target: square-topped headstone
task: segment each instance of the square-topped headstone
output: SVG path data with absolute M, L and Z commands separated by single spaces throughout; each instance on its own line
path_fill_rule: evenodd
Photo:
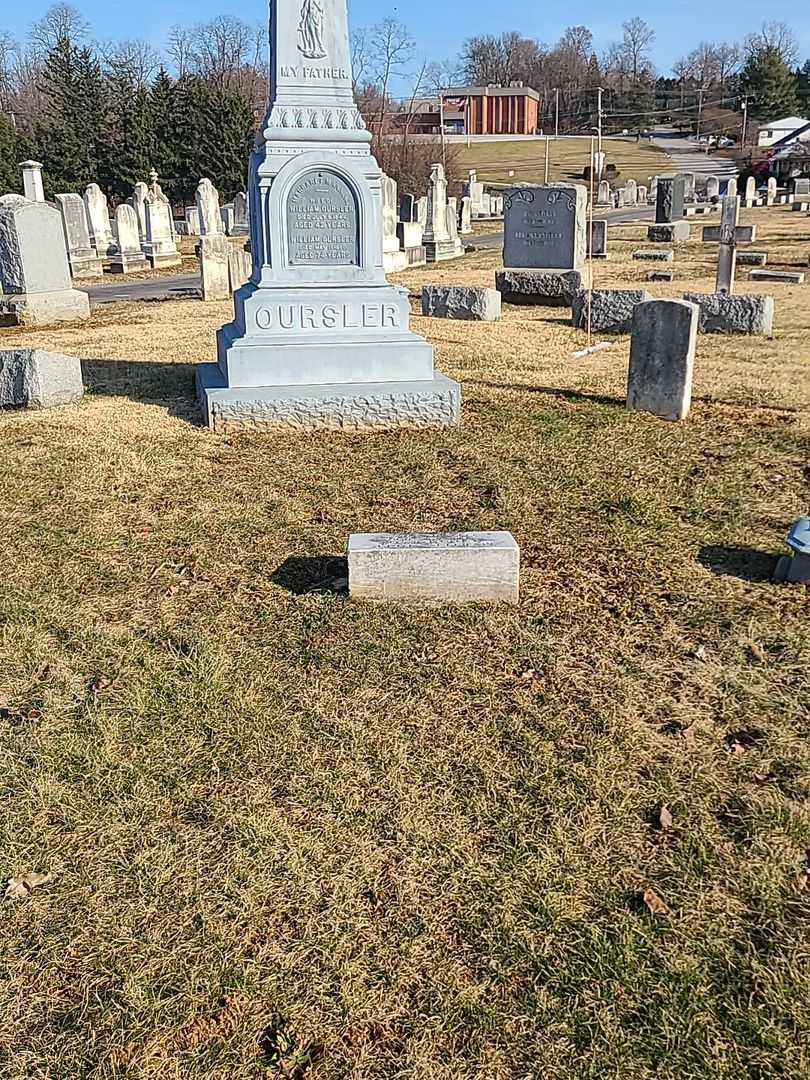
M 674 177 L 659 176 L 658 180 L 656 200 L 656 223 L 669 223 L 677 221 L 684 217 L 685 188 L 685 179 L 683 175 Z
M 585 264 L 587 239 L 586 218 L 587 190 L 583 185 L 569 184 L 525 186 L 508 189 L 504 198 L 504 266 L 508 268 L 579 269 Z

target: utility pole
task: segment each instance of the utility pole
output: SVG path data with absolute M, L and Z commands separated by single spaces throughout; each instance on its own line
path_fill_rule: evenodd
M 702 116 L 703 98 L 704 90 L 702 87 L 698 89 L 698 96 L 699 100 L 698 107 L 697 129 L 696 133 L 699 139 L 700 133 Z
M 444 112 L 444 92 L 440 87 L 439 92 L 440 116 L 440 131 L 441 143 L 442 163 L 446 168 L 446 152 L 445 135 Z
M 559 134 L 559 102 L 560 88 L 554 88 L 555 98 L 555 140 Z
M 748 98 L 744 98 L 742 104 L 743 119 L 742 122 L 741 145 L 743 147 L 745 146 L 747 119 Z
M 601 154 L 602 148 L 602 99 L 603 89 L 600 85 L 597 89 L 597 128 L 598 150 Z

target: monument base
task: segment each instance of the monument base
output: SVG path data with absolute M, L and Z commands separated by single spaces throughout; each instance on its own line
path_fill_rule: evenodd
M 49 292 L 0 295 L 0 325 L 46 325 L 59 322 L 67 322 L 87 319 L 90 315 L 89 299 L 87 293 L 73 288 Z
M 458 422 L 460 409 L 460 385 L 437 372 L 428 380 L 375 383 L 347 383 L 322 385 L 254 386 L 248 387 L 228 386 L 218 364 L 208 363 L 197 366 L 197 392 L 208 426 L 219 433 L 279 430 L 342 430 L 354 432 L 402 428 L 430 429 L 450 426 Z
M 398 272 L 405 269 L 409 264 L 406 252 L 398 248 L 397 250 L 383 253 L 383 267 L 386 274 Z

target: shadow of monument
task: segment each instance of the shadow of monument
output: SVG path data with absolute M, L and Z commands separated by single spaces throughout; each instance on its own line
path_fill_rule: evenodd
M 271 574 L 271 581 L 295 595 L 302 595 L 310 593 L 329 593 L 337 595 L 348 595 L 348 564 L 345 556 L 325 555 L 314 557 L 290 556 Z
M 730 576 L 754 583 L 768 582 L 772 579 L 778 557 L 773 554 L 742 546 L 706 545 L 699 550 L 698 560 L 703 566 L 718 576 Z
M 85 391 L 93 394 L 128 397 L 132 400 L 144 404 L 161 405 L 170 414 L 197 426 L 203 425 L 202 412 L 195 393 L 195 364 L 145 361 L 131 361 L 112 359 L 81 359 L 81 367 Z

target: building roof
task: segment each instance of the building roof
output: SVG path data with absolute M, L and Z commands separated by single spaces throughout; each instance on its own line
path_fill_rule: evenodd
M 516 83 L 508 86 L 497 85 L 452 87 L 443 91 L 444 97 L 477 96 L 507 96 L 528 97 L 539 101 L 540 94 L 531 87 Z
M 759 131 L 770 129 L 781 129 L 792 130 L 797 129 L 808 123 L 807 118 L 793 117 L 787 117 L 781 119 L 763 123 L 758 126 Z
M 805 124 L 791 131 L 773 144 L 773 148 L 785 148 L 798 141 L 806 142 L 808 140 L 802 140 L 802 136 L 810 132 L 810 122 L 805 122 Z

